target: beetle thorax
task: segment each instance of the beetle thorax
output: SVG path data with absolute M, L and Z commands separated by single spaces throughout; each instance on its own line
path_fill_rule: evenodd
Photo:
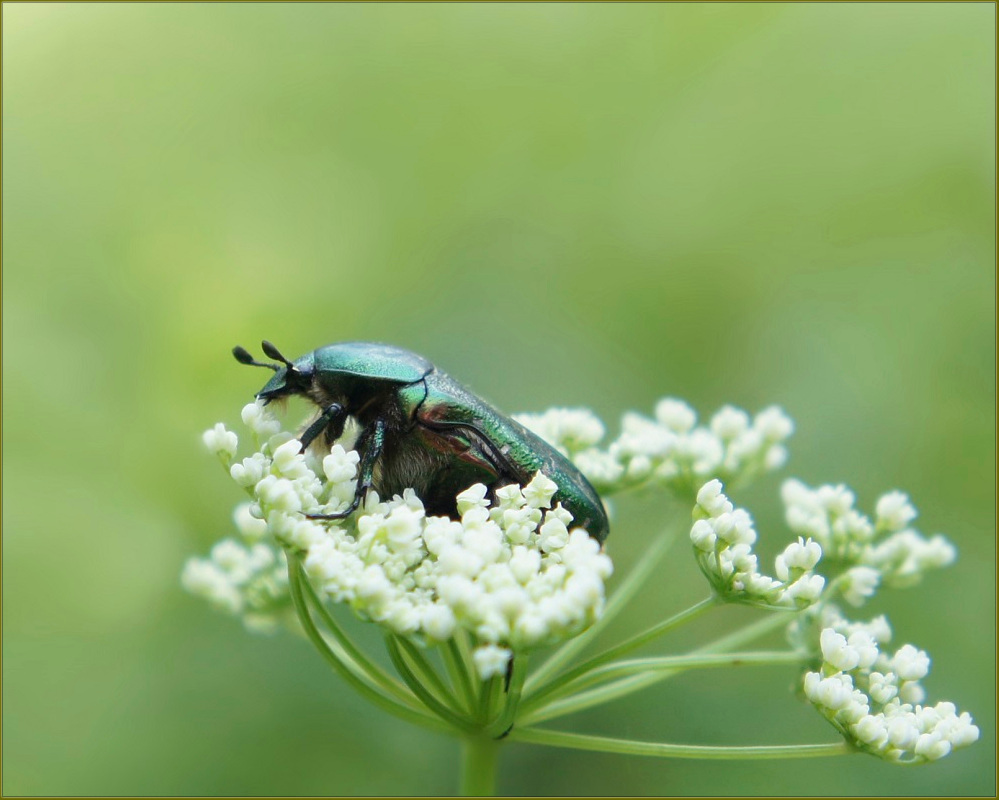
M 316 376 L 304 394 L 322 410 L 335 403 L 341 405 L 347 413 L 363 426 L 379 418 L 387 420 L 391 431 L 398 431 L 408 420 L 398 397 L 398 387 L 391 384 L 354 379 L 353 377 L 337 376 L 339 380 L 330 380 L 329 375 L 322 378 Z
M 332 391 L 326 386 L 322 385 L 319 381 L 314 378 L 308 388 L 303 394 L 318 406 L 323 409 L 334 403 L 340 404 L 349 410 L 349 406 L 348 399 L 343 391 Z

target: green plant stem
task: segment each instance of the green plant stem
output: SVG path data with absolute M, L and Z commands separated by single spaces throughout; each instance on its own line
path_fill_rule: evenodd
M 423 651 L 412 642 L 404 637 L 396 635 L 395 640 L 402 647 L 422 684 L 430 687 L 442 704 L 457 712 L 457 696 L 447 687 Z
M 415 706 L 415 698 L 401 684 L 363 653 L 346 634 L 322 601 L 307 578 L 303 574 L 302 583 L 313 608 L 317 611 L 336 641 L 344 651 L 370 679 L 384 690 L 402 701 Z M 298 557 L 288 554 L 289 559 Z
M 803 758 L 846 755 L 853 752 L 845 742 L 822 744 L 755 746 L 706 746 L 634 741 L 533 728 L 520 728 L 512 731 L 509 738 L 521 742 L 601 752 L 648 756 L 699 759 L 732 760 L 751 760 Z
M 486 680 L 480 680 L 477 704 L 477 721 L 481 727 L 485 727 L 488 723 L 490 718 L 494 684 L 498 681 L 495 675 Z
M 289 590 L 299 619 L 307 636 L 320 653 L 337 673 L 360 694 L 387 712 L 413 723 L 438 730 L 452 731 L 439 720 L 421 711 L 399 703 L 379 691 L 352 671 L 330 648 L 316 626 L 308 610 L 302 590 L 303 577 L 300 562 L 295 556 L 289 556 Z
M 600 683 L 640 674 L 668 671 L 674 673 L 696 669 L 748 666 L 763 666 L 781 664 L 798 663 L 805 657 L 796 651 L 755 651 L 749 652 L 714 654 L 692 654 L 677 656 L 658 657 L 611 663 L 595 669 L 574 681 L 559 687 L 547 697 L 552 699 L 576 692 Z
M 790 616 L 798 612 L 789 612 L 784 610 L 775 612 L 743 628 L 738 629 L 696 649 L 693 653 L 704 653 L 723 652 L 742 645 L 781 627 L 788 624 Z
M 603 686 L 552 702 L 535 711 L 523 712 L 526 704 L 522 705 L 522 724 L 527 725 L 553 719 L 612 701 L 636 692 L 669 678 L 680 670 L 658 671 L 626 677 Z M 787 617 L 776 612 L 753 624 L 722 637 L 694 651 L 691 655 L 714 653 L 744 644 L 787 623 Z
M 561 686 L 609 662 L 650 642 L 669 631 L 690 621 L 721 602 L 717 597 L 711 596 L 658 624 L 614 647 L 550 681 L 528 695 L 528 704 L 534 706 L 543 698 Z
M 527 654 L 514 655 L 512 666 L 512 671 L 508 689 L 506 695 L 506 700 L 499 718 L 490 728 L 489 733 L 495 737 L 501 737 L 505 735 L 515 722 L 526 675 L 528 658 Z
M 505 679 L 495 675 L 489 682 L 489 694 L 487 704 L 487 712 L 485 716 L 485 723 L 488 729 L 495 724 L 499 717 L 501 712 L 500 703 L 504 693 L 503 686 Z
M 466 737 L 462 742 L 461 781 L 460 792 L 461 796 L 493 796 L 496 790 L 497 768 L 500 743 L 493 738 L 479 735 Z
M 676 530 L 668 530 L 656 538 L 609 599 L 600 618 L 585 632 L 569 640 L 564 644 L 529 677 L 525 690 L 529 692 L 536 686 L 543 684 L 567 664 L 593 640 L 617 615 L 631 600 L 656 568 L 675 539 Z
M 464 700 L 464 708 L 470 713 L 475 709 L 475 694 L 469 673 L 468 666 L 462 657 L 461 651 L 453 637 L 442 646 L 441 654 L 455 692 L 460 693 Z
M 386 638 L 386 644 L 391 658 L 402 679 L 424 705 L 436 716 L 448 723 L 451 727 L 468 734 L 476 731 L 477 727 L 464 717 L 457 714 L 434 697 L 419 680 L 408 665 L 399 647 L 396 637 L 390 634 Z

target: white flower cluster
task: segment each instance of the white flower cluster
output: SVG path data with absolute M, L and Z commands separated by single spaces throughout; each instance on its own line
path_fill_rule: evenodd
M 614 455 L 598 446 L 607 431 L 604 424 L 590 409 L 553 408 L 539 414 L 515 414 L 514 419 L 539 436 L 569 458 L 597 488 L 603 491 L 618 484 L 624 476 L 625 468 Z
M 282 431 L 260 403 L 246 406 L 242 417 L 263 444 L 253 455 L 235 462 L 235 435 L 216 426 L 204 439 L 230 467 L 230 475 L 254 498 L 249 510 L 275 541 L 304 554 L 305 571 L 320 591 L 335 601 L 347 603 L 362 618 L 378 622 L 398 634 L 422 637 L 429 641 L 446 641 L 459 630 L 469 631 L 478 645 L 473 657 L 481 678 L 504 672 L 513 651 L 548 644 L 580 632 L 599 616 L 604 603 L 604 584 L 613 567 L 598 543 L 581 529 L 571 529 L 572 515 L 559 504 L 551 505 L 558 486 L 540 472 L 524 487 L 513 485 L 499 488 L 490 504 L 485 485 L 474 485 L 456 498 L 461 520 L 426 516 L 423 505 L 412 490 L 383 503 L 373 490 L 357 515 L 331 523 L 308 519 L 305 514 L 330 514 L 346 509 L 354 495 L 358 455 L 336 444 L 322 460 L 300 452 L 300 443 Z
M 874 522 L 854 508 L 855 496 L 846 486 L 824 485 L 812 490 L 798 480 L 784 481 L 781 492 L 786 511 L 786 521 L 791 530 L 799 535 L 811 537 L 821 545 L 827 557 L 847 565 L 848 569 L 837 579 L 837 588 L 848 602 L 857 607 L 873 595 L 880 584 L 892 587 L 916 585 L 927 570 L 948 565 L 956 558 L 955 547 L 940 534 L 928 539 L 908 527 L 917 514 L 905 493 L 894 491 L 884 495 L 877 502 Z
M 930 660 L 925 652 L 907 643 L 890 656 L 879 648 L 890 639 L 891 631 L 883 617 L 867 625 L 848 622 L 831 609 L 822 616 L 830 625 L 821 629 L 819 640 L 822 664 L 819 671 L 805 673 L 803 686 L 805 695 L 836 728 L 856 747 L 890 761 L 912 763 L 937 760 L 957 748 L 971 744 L 979 738 L 979 730 L 967 712 L 959 714 L 952 702 L 939 702 L 933 706 L 924 705 L 926 694 L 920 682 L 929 672 Z
M 698 493 L 690 536 L 699 566 L 718 594 L 727 600 L 765 607 L 795 609 L 805 608 L 817 601 L 825 585 L 824 578 L 812 572 L 822 556 L 822 548 L 814 540 L 799 538 L 775 558 L 774 577 L 759 573 L 757 557 L 751 549 L 757 538 L 750 513 L 734 506 L 722 492 L 722 483 L 716 479 L 705 484 Z
M 697 414 L 685 402 L 672 398 L 665 398 L 656 403 L 654 420 L 631 411 L 622 418 L 622 434 L 604 450 L 598 446 L 604 434 L 604 425 L 589 410 L 553 409 L 539 415 L 518 415 L 518 420 L 571 458 L 599 491 L 606 493 L 639 485 L 662 485 L 689 497 L 708 479 L 716 477 L 727 483 L 749 481 L 758 474 L 780 468 L 788 458 L 784 443 L 793 432 L 793 423 L 778 406 L 769 407 L 751 419 L 748 413 L 732 406 L 725 406 L 714 414 L 707 426 L 697 426 Z
M 219 609 L 242 618 L 244 625 L 252 631 L 271 633 L 282 623 L 290 621 L 290 603 L 287 581 L 287 562 L 283 550 L 262 540 L 266 532 L 266 523 L 251 516 L 249 502 L 236 507 L 234 519 L 243 541 L 226 538 L 215 544 L 208 558 L 191 558 L 186 563 L 181 576 L 182 585 L 191 593 L 202 597 Z

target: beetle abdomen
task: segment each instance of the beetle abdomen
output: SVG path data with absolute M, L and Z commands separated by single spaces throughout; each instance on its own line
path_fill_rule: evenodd
M 445 374 L 436 371 L 426 376 L 427 395 L 416 411 L 416 425 L 452 443 L 453 452 L 459 456 L 450 460 L 468 465 L 454 470 L 457 476 L 473 472 L 473 466 L 483 474 L 493 473 L 492 480 L 480 480 L 492 489 L 511 483 L 525 484 L 540 470 L 560 486 L 554 498 L 572 513 L 575 525 L 585 528 L 589 534 L 601 542 L 607 537 L 609 525 L 601 500 L 586 478 L 568 459 L 539 437 L 499 411 Z M 457 488 L 462 491 L 475 480 Z

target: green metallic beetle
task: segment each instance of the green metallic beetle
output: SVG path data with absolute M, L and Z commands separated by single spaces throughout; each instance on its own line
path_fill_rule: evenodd
M 342 519 L 356 510 L 370 487 L 386 498 L 412 487 L 430 514 L 457 516 L 455 496 L 473 484 L 484 483 L 491 492 L 507 484 L 527 484 L 539 469 L 560 487 L 554 497 L 573 515 L 574 522 L 601 543 L 608 535 L 609 525 L 602 501 L 584 475 L 564 456 L 532 432 L 488 404 L 419 355 L 403 349 L 377 343 L 347 342 L 324 346 L 291 362 L 266 340 L 261 344 L 265 354 L 284 365 L 257 362 L 243 347 L 234 347 L 233 354 L 240 363 L 272 369 L 276 373 L 255 396 L 266 402 L 294 395 L 306 396 L 320 408 L 320 415 L 301 433 L 302 451 L 322 434 L 328 447 L 342 436 L 348 417 L 356 421 L 361 429 L 354 446 L 360 455 L 359 478 L 351 507 L 337 514 L 313 516 L 319 519 Z

